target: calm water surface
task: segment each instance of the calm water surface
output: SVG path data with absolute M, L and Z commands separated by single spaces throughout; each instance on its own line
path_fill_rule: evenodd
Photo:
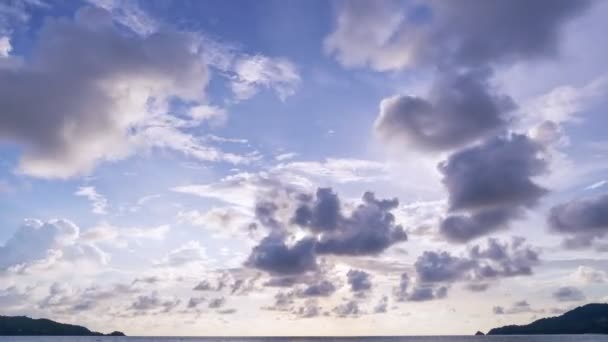
M 289 341 L 302 342 L 329 342 L 333 341 L 342 342 L 360 341 L 371 342 L 412 342 L 416 341 L 425 342 L 527 342 L 591 342 L 595 341 L 608 342 L 608 335 L 548 335 L 542 336 L 537 335 L 533 336 L 424 336 L 419 337 L 415 336 L 401 337 L 379 337 L 319 338 L 262 337 L 256 338 L 190 338 L 145 337 L 0 337 L 0 342 L 217 342 L 285 342 Z

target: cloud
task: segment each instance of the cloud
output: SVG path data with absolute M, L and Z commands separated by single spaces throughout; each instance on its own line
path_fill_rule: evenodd
M 466 242 L 497 230 L 506 228 L 511 220 L 523 215 L 523 209 L 534 206 L 547 191 L 533 181 L 533 177 L 540 175 L 546 171 L 547 162 L 544 158 L 542 147 L 525 135 L 512 134 L 493 138 L 481 144 L 470 147 L 455 153 L 439 165 L 439 169 L 443 176 L 443 182 L 449 192 L 449 211 L 456 214 L 449 215 L 441 222 L 440 231 L 450 242 Z M 464 211 L 468 214 L 457 214 Z
M 318 188 L 314 196 L 299 191 L 287 192 L 290 194 L 278 200 L 277 195 L 281 191 L 273 191 L 258 199 L 255 208 L 255 212 L 258 223 L 270 230 L 270 234 L 259 243 L 251 252 L 247 265 L 278 274 L 295 274 L 315 270 L 317 255 L 339 255 L 348 256 L 377 255 L 393 245 L 406 240 L 407 236 L 402 226 L 395 223 L 395 216 L 390 212 L 398 206 L 398 199 L 378 200 L 372 192 L 364 193 L 361 203 L 352 209 L 350 213 L 346 213 L 337 194 L 330 188 Z M 285 243 L 293 236 L 303 237 L 294 240 L 292 246 Z M 283 215 L 277 215 L 280 210 Z
M 415 96 L 401 95 L 383 99 L 380 105 L 380 113 L 375 123 L 375 132 L 385 141 L 395 143 L 401 146 L 412 146 L 424 150 L 450 150 L 490 135 L 505 126 L 508 121 L 507 114 L 516 107 L 514 103 L 508 96 L 498 94 L 492 89 L 488 81 L 489 71 L 485 70 L 474 70 L 476 71 L 458 72 L 449 71 L 442 73 L 433 85 L 427 99 Z
M 572 2 L 567 0 L 538 2 L 532 5 L 523 0 L 500 2 L 470 0 L 456 3 L 437 1 L 421 3 L 413 2 L 386 1 L 381 3 L 362 1 L 342 1 L 337 3 L 334 30 L 326 38 L 324 44 L 325 51 L 347 67 L 358 67 L 367 66 L 379 71 L 396 70 L 428 63 L 440 65 L 452 64 L 470 66 L 537 58 L 557 55 L 560 32 L 563 25 L 583 11 L 591 1 Z
M 209 258 L 206 253 L 206 249 L 202 246 L 199 241 L 190 241 L 170 252 L 156 264 L 159 266 L 178 267 L 194 263 L 210 264 L 213 260 Z
M 311 238 L 307 238 L 298 241 L 293 245 L 289 247 L 281 236 L 271 234 L 263 239 L 258 245 L 254 247 L 245 264 L 250 267 L 252 267 L 272 273 L 279 274 L 295 274 L 315 270 L 317 266 L 315 251 L 315 240 Z
M 447 295 L 448 288 L 445 286 L 434 287 L 429 285 L 421 285 L 423 286 L 415 287 L 407 297 L 408 301 L 426 301 L 445 298 Z
M 354 270 L 350 269 L 347 274 L 347 280 L 352 292 L 360 293 L 371 290 L 372 284 L 369 273 L 359 270 Z
M 544 313 L 544 310 L 539 310 L 533 309 L 529 303 L 525 300 L 517 301 L 512 304 L 511 307 L 507 308 L 500 306 L 494 306 L 492 310 L 494 314 L 499 315 L 509 314 L 532 313 Z
M 451 256 L 448 252 L 441 252 L 425 251 L 416 261 L 414 265 L 416 273 L 422 282 L 428 282 L 432 283 L 437 282 L 450 282 L 463 279 L 469 271 L 477 266 L 475 260 Z
M 179 299 L 170 297 L 163 297 L 159 296 L 157 292 L 152 293 L 147 295 L 138 296 L 128 309 L 133 311 L 135 315 L 147 314 L 151 312 L 162 313 L 166 313 L 170 312 L 178 306 L 181 302 Z
M 457 282 L 465 282 L 469 289 L 475 291 L 483 291 L 489 287 L 491 281 L 496 281 L 502 278 L 532 275 L 533 267 L 539 263 L 538 253 L 525 243 L 525 239 L 516 237 L 509 242 L 502 242 L 496 239 L 489 238 L 484 245 L 474 245 L 469 248 L 467 255 L 455 256 L 445 251 L 425 251 L 419 256 L 414 264 L 416 275 L 415 282 L 412 282 L 407 274 L 402 274 L 399 285 L 392 290 L 398 301 L 413 300 L 428 300 L 445 297 L 450 284 Z
M 332 295 L 336 290 L 336 286 L 332 282 L 325 280 L 317 283 L 311 284 L 302 290 L 297 292 L 299 297 L 328 297 Z
M 300 82 L 300 77 L 296 67 L 289 60 L 281 58 L 272 58 L 259 55 L 254 56 L 241 56 L 235 60 L 233 68 L 234 75 L 232 77 L 231 88 L 237 100 L 244 100 L 250 98 L 261 88 L 269 88 L 275 91 L 279 97 L 283 102 L 288 97 L 294 94 L 296 89 Z
M 107 11 L 97 8 L 86 7 L 78 11 L 74 20 L 52 19 L 45 22 L 33 45 L 31 58 L 18 67 L 0 69 L 0 93 L 0 107 L 4 108 L 0 120 L 0 138 L 22 144 L 23 152 L 19 165 L 20 172 L 33 176 L 51 178 L 64 178 L 90 171 L 99 161 L 120 159 L 131 153 L 132 139 L 150 117 L 166 108 L 168 100 L 173 97 L 188 101 L 202 101 L 208 78 L 207 68 L 200 54 L 201 48 L 191 35 L 174 31 L 160 32 L 143 37 L 124 33 L 114 24 Z M 35 101 L 30 100 L 35 93 Z
M 75 195 L 85 197 L 91 202 L 92 206 L 92 212 L 100 215 L 107 214 L 106 207 L 107 209 L 107 200 L 104 196 L 99 194 L 93 186 L 81 186 L 75 194 Z
M 343 215 L 339 206 L 322 207 L 329 204 L 333 193 L 331 189 L 324 189 L 320 188 L 317 192 L 313 203 L 301 205 L 296 212 L 310 210 L 311 216 L 309 221 L 300 222 L 305 227 L 317 232 L 321 232 L 316 250 L 320 254 L 353 255 L 374 255 L 380 253 L 393 245 L 407 240 L 407 235 L 402 226 L 397 224 L 391 211 L 398 206 L 398 199 L 378 200 L 372 192 L 364 192 L 362 202 L 348 215 Z
M 582 291 L 577 288 L 569 286 L 565 286 L 559 288 L 552 293 L 552 297 L 558 301 L 561 302 L 578 301 L 582 301 L 586 299 L 586 298 Z
M 338 317 L 346 317 L 351 316 L 356 317 L 363 313 L 362 312 L 359 307 L 359 306 L 358 302 L 354 300 L 351 300 L 347 302 L 339 305 L 334 308 L 333 311 Z
M 591 267 L 583 266 L 579 266 L 571 275 L 572 279 L 583 284 L 599 284 L 604 283 L 608 281 L 608 274 L 604 271 L 598 270 Z
M 48 266 L 61 261 L 70 262 L 90 262 L 104 264 L 108 261 L 109 256 L 93 244 L 80 240 L 80 228 L 70 221 L 64 219 L 52 220 L 45 222 L 33 219 L 27 219 L 9 239 L 0 248 L 0 270 L 7 270 L 13 268 L 24 270 L 37 264 Z
M 314 299 L 310 299 L 306 301 L 305 301 L 304 305 L 299 307 L 295 312 L 296 315 L 301 318 L 310 318 L 319 316 L 321 313 L 321 308 L 318 304 L 318 302 Z
M 321 162 L 311 161 L 295 161 L 284 163 L 280 163 L 273 168 L 273 172 L 284 173 L 291 173 L 296 175 L 314 179 L 320 179 L 326 181 L 337 183 L 364 182 L 370 182 L 385 178 L 387 177 L 387 166 L 383 163 L 369 160 L 337 158 L 328 158 Z
M 591 198 L 577 199 L 565 203 L 559 204 L 551 208 L 548 217 L 549 226 L 551 231 L 568 237 L 564 241 L 564 246 L 572 248 L 579 248 L 591 246 L 595 240 L 605 237 L 608 233 L 608 193 Z
M 10 40 L 10 38 L 6 36 L 2 36 L 1 38 L 0 36 L 0 58 L 7 57 L 8 57 L 10 53 L 12 50 L 12 46 Z
M 210 301 L 208 305 L 209 308 L 216 309 L 221 307 L 224 306 L 226 301 L 224 297 L 219 297 L 211 300 Z

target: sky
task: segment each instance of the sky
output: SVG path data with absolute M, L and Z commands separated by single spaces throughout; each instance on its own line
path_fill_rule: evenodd
M 587 302 L 608 302 L 608 139 L 607 135 L 608 49 L 605 39 L 608 2 L 596 0 L 327 1 L 315 0 L 170 1 L 100 0 L 76 1 L 8 0 L 0 6 L 0 314 L 51 318 L 105 332 L 119 330 L 131 335 L 408 335 L 467 334 L 559 314 Z

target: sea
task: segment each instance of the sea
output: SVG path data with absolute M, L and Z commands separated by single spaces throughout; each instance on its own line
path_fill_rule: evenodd
M 414 336 L 392 337 L 316 337 L 312 338 L 308 337 L 254 337 L 250 338 L 230 337 L 40 337 L 36 336 L 30 337 L 21 336 L 17 337 L 0 337 L 0 342 L 292 342 L 352 342 L 356 341 L 369 342 L 487 342 L 594 342 L 592 341 L 608 342 L 608 335 L 518 335 L 516 336 Z

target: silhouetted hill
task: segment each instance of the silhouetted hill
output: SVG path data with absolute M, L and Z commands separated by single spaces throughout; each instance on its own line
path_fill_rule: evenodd
M 0 336 L 80 336 L 103 336 L 105 335 L 100 333 L 91 331 L 85 327 L 74 325 L 58 323 L 47 319 L 34 319 L 23 316 L 17 316 L 13 317 L 9 316 L 0 316 Z M 114 332 L 105 336 L 120 336 L 124 336 L 123 332 Z
M 608 304 L 589 304 L 578 307 L 559 316 L 540 319 L 533 322 L 527 325 L 511 325 L 493 329 L 488 332 L 488 335 L 513 335 L 536 334 L 608 334 Z

